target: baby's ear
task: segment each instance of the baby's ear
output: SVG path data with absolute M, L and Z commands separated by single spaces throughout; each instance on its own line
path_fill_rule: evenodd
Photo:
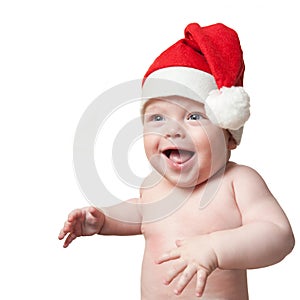
M 237 144 L 235 140 L 229 132 L 228 143 L 228 150 L 232 150 L 236 148 L 237 146 Z

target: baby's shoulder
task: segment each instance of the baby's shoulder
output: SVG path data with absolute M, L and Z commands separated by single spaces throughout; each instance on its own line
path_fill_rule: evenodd
M 261 175 L 254 169 L 253 168 L 248 166 L 235 163 L 230 161 L 227 165 L 226 168 L 225 172 L 225 176 L 232 179 L 233 180 L 241 180 L 245 179 L 245 180 L 253 178 L 258 178 L 262 179 Z
M 264 180 L 260 174 L 254 169 L 248 166 L 244 165 L 237 164 L 232 162 L 229 162 L 225 172 L 225 174 L 230 181 L 235 193 L 235 195 L 240 194 L 246 195 L 256 194 L 260 194 L 264 195 L 269 194 L 269 190 Z

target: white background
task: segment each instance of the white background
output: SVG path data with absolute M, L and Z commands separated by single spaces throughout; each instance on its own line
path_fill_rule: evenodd
M 77 124 L 86 107 L 100 94 L 108 88 L 125 81 L 141 78 L 156 56 L 183 36 L 183 30 L 188 23 L 197 22 L 204 26 L 220 22 L 237 29 L 244 50 L 246 66 L 245 87 L 251 96 L 252 116 L 246 126 L 241 146 L 233 152 L 232 160 L 251 166 L 260 172 L 290 219 L 297 239 L 299 235 L 299 165 L 299 92 L 300 46 L 298 29 L 300 25 L 297 1 L 239 1 L 194 0 L 176 1 L 165 0 L 139 1 L 0 1 L 0 113 L 1 147 L 0 166 L 1 186 L 0 191 L 1 207 L 0 228 L 1 232 L 0 265 L 1 282 L 0 299 L 139 299 L 140 270 L 144 244 L 143 237 L 100 237 L 80 238 L 66 250 L 56 236 L 71 209 L 88 205 L 78 186 L 73 172 L 72 153 L 73 140 Z M 300 254 L 297 245 L 291 255 L 278 265 L 249 272 L 249 288 L 251 299 L 259 300 L 272 299 L 300 299 L 298 272 Z M 106 174 L 111 167 L 108 159 L 103 158 L 99 173 Z M 138 165 L 146 166 L 143 154 L 137 158 Z M 117 180 L 113 186 L 117 190 L 122 188 Z M 101 141 L 100 148 L 105 146 L 105 141 Z

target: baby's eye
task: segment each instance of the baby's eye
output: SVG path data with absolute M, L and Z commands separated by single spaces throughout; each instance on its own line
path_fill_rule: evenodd
M 191 120 L 196 121 L 200 120 L 204 118 L 202 114 L 198 113 L 192 113 L 188 115 L 187 120 Z
M 151 120 L 155 122 L 165 121 L 163 120 L 165 120 L 164 116 L 163 116 L 159 114 L 154 114 L 156 115 L 151 116 Z

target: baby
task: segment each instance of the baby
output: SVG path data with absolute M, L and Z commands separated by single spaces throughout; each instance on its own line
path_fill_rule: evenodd
M 144 128 L 144 147 L 148 159 L 155 171 L 146 178 L 140 190 L 140 198 L 128 200 L 132 205 L 132 213 L 139 216 L 139 221 L 133 224 L 126 223 L 109 216 L 110 213 L 93 207 L 78 209 L 71 212 L 59 235 L 59 239 L 65 239 L 64 247 L 68 247 L 71 242 L 78 237 L 96 234 L 107 235 L 128 235 L 143 234 L 146 242 L 142 269 L 142 300 L 183 299 L 211 299 L 244 300 L 248 299 L 246 270 L 263 267 L 277 263 L 293 250 L 294 237 L 287 217 L 259 174 L 253 169 L 229 161 L 231 151 L 240 143 L 244 124 L 249 117 L 249 98 L 242 87 L 243 83 L 244 64 L 239 40 L 236 32 L 220 23 L 202 28 L 194 23 L 188 25 L 185 30 L 185 38 L 180 40 L 161 54 L 150 67 L 144 78 L 143 85 L 143 102 L 142 112 Z M 164 214 L 156 214 L 153 204 L 162 203 L 168 208 Z M 122 213 L 122 205 L 114 208 Z

